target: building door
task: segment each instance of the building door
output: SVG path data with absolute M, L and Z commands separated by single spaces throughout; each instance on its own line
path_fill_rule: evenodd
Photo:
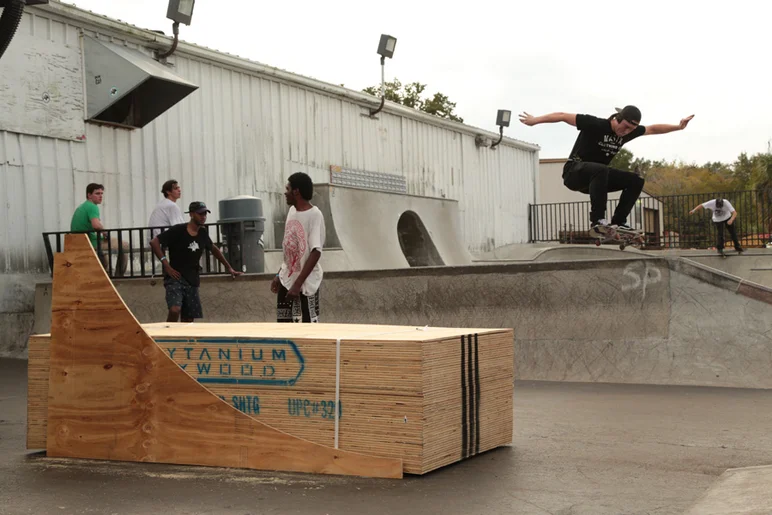
M 661 234 L 659 220 L 659 210 L 657 209 L 643 207 L 643 229 L 646 235 L 647 242 L 650 246 L 661 247 L 660 236 Z

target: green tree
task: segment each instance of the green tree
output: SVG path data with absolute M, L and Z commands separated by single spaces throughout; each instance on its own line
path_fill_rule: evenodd
M 737 181 L 745 186 L 749 186 L 753 181 L 754 169 L 757 165 L 756 159 L 750 157 L 743 151 L 732 166 L 732 175 Z
M 626 171 L 634 171 L 632 166 L 634 157 L 632 152 L 626 149 L 622 148 L 618 152 L 612 160 L 609 165 L 610 167 Z
M 611 161 L 610 166 L 622 170 L 635 172 L 642 176 L 646 176 L 651 169 L 665 166 L 667 164 L 663 161 L 653 161 L 635 157 L 633 153 L 626 149 L 622 148 Z
M 750 178 L 746 189 L 752 189 L 756 191 L 757 205 L 761 214 L 759 231 L 768 234 L 772 233 L 772 197 L 772 153 L 758 154 L 751 158 L 751 165 Z
M 744 182 L 746 188 L 760 191 L 764 191 L 772 189 L 772 154 L 768 153 L 759 153 L 749 158 L 744 152 L 738 159 L 734 166 L 736 177 Z
M 413 108 L 436 116 L 463 123 L 463 118 L 455 114 L 456 103 L 450 101 L 448 97 L 441 93 L 437 92 L 432 97 L 421 98 L 427 86 L 418 82 L 414 82 L 404 85 L 396 78 L 393 81 L 385 83 L 385 99 L 389 101 L 401 104 L 407 107 Z M 363 89 L 363 92 L 380 98 L 381 94 L 381 90 L 380 86 L 371 86 Z
M 626 149 L 621 149 L 611 163 L 612 167 L 638 173 L 646 178 L 646 192 L 661 199 L 665 220 L 665 230 L 679 231 L 691 245 L 706 246 L 714 244 L 707 236 L 711 230 L 709 217 L 694 217 L 687 212 L 697 204 L 709 200 L 717 193 L 724 193 L 733 203 L 739 214 L 741 235 L 767 234 L 772 233 L 772 158 L 772 147 L 768 152 L 752 155 L 743 153 L 732 163 L 708 162 L 700 166 L 694 163 L 654 161 L 636 157 Z M 754 196 L 738 193 L 747 190 L 755 191 Z
M 733 171 L 731 165 L 728 165 L 721 162 L 709 162 L 705 164 L 702 167 L 708 169 L 714 173 L 718 173 L 728 177 L 732 175 Z
M 655 195 L 675 195 L 733 191 L 738 189 L 738 183 L 732 175 L 703 166 L 676 162 L 666 163 L 659 162 L 652 165 L 648 170 L 646 176 L 646 190 Z

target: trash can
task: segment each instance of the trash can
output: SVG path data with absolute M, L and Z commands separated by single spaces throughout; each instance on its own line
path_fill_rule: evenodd
M 264 273 L 264 246 L 263 242 L 264 222 L 262 202 L 260 198 L 247 195 L 241 195 L 219 201 L 219 210 L 221 227 L 222 251 L 226 258 L 234 269 L 247 273 Z

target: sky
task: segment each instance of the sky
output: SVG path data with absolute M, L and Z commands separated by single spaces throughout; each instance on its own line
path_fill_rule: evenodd
M 658 123 L 676 124 L 687 115 L 696 115 L 685 131 L 639 138 L 624 146 L 637 157 L 701 164 L 711 161 L 733 162 L 740 153 L 766 152 L 772 139 L 772 79 L 768 23 L 772 16 L 772 2 L 741 0 L 714 3 L 692 0 L 651 0 L 644 2 L 589 0 L 474 1 L 394 0 L 385 3 L 342 0 L 314 1 L 196 0 L 191 26 L 180 26 L 180 39 L 315 79 L 357 90 L 380 83 L 380 58 L 376 52 L 381 33 L 398 38 L 394 56 L 386 61 L 386 79 L 427 84 L 426 93 L 442 92 L 457 104 L 456 112 L 469 125 L 497 132 L 496 117 L 497 109 L 511 110 L 513 119 L 504 136 L 540 145 L 540 158 L 567 157 L 578 133 L 574 127 L 561 123 L 526 127 L 516 118 L 523 110 L 536 116 L 558 111 L 608 117 L 616 107 L 632 104 L 642 109 L 642 125 Z M 166 19 L 167 0 L 69 0 L 77 6 L 142 27 L 171 34 L 171 21 Z

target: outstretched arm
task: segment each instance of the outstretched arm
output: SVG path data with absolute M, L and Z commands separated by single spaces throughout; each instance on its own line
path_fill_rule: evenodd
M 558 112 L 536 117 L 526 112 L 524 112 L 518 116 L 520 120 L 523 124 L 530 126 L 545 123 L 564 122 L 576 127 L 576 114 L 568 113 Z
M 661 124 L 647 125 L 646 130 L 644 135 L 650 135 L 663 134 L 679 130 L 685 129 L 689 122 L 695 115 L 691 115 L 681 120 L 679 124 L 675 125 L 667 124 Z
M 229 274 L 234 278 L 242 274 L 242 272 L 235 271 L 231 266 L 220 250 L 216 245 L 212 245 L 211 250 L 212 253 L 215 257 L 226 269 Z
M 703 208 L 702 204 L 699 204 L 693 209 L 688 213 L 691 214 L 692 214 L 697 211 L 703 209 Z

